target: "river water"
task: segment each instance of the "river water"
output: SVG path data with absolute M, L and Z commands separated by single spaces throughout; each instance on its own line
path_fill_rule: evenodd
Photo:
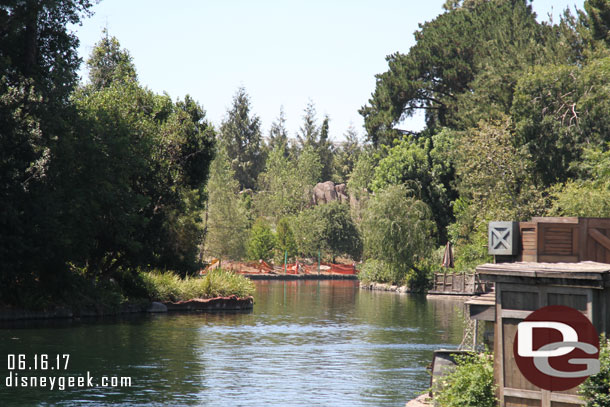
M 257 281 L 254 311 L 245 313 L 226 313 L 168 314 L 68 321 L 26 322 L 1 326 L 0 334 L 0 406 L 74 406 L 147 405 L 166 406 L 401 406 L 427 388 L 430 379 L 425 367 L 430 363 L 433 350 L 440 348 L 455 348 L 463 338 L 463 302 L 449 299 L 427 299 L 421 296 L 359 290 L 356 281 Z M 93 384 L 101 384 L 102 377 L 131 377 L 131 387 L 105 387 L 57 389 L 62 376 L 81 376 L 86 380 L 88 371 Z M 45 388 L 17 388 L 14 383 L 31 376 L 57 376 L 53 391 L 48 380 Z M 20 371 L 17 355 L 14 368 L 11 357 L 19 354 L 27 355 Z M 46 370 L 40 369 L 46 357 Z

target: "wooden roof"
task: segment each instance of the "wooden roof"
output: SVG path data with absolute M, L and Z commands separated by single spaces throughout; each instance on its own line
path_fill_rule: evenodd
M 477 267 L 476 269 L 482 279 L 499 282 L 539 284 L 554 284 L 583 286 L 595 288 L 602 288 L 606 286 L 610 286 L 610 264 L 586 261 L 578 263 L 547 263 L 525 262 L 490 264 L 484 264 Z

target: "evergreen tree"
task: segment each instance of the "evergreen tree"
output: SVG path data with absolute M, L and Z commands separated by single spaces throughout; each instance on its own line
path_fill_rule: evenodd
M 277 225 L 276 230 L 276 247 L 279 252 L 279 257 L 283 260 L 285 253 L 289 259 L 293 259 L 297 254 L 297 246 L 294 235 L 289 218 L 284 217 L 280 219 Z
M 584 7 L 587 13 L 587 24 L 591 31 L 593 39 L 597 41 L 605 41 L 606 46 L 610 46 L 610 1 L 606 0 L 586 0 L 584 3 Z
M 311 148 L 318 156 L 320 164 L 322 165 L 320 174 L 316 182 L 326 181 L 331 180 L 333 169 L 333 146 L 329 139 L 329 117 L 326 115 L 321 126 L 317 125 L 316 111 L 314 103 L 310 100 L 304 110 L 303 122 L 297 135 L 297 139 L 300 145 L 301 151 L 307 148 Z
M 264 157 L 259 117 L 250 113 L 251 108 L 249 97 L 244 88 L 240 87 L 234 96 L 232 106 L 227 113 L 227 118 L 221 123 L 219 141 L 227 153 L 237 180 L 241 189 L 255 189 L 258 175 L 264 167 L 265 157 Z
M 287 158 L 290 152 L 289 148 L 288 139 L 288 133 L 286 127 L 285 128 L 286 120 L 284 110 L 282 105 L 278 118 L 272 123 L 269 133 L 268 151 L 273 151 L 277 147 L 282 151 L 282 155 Z
M 239 198 L 239 184 L 235 177 L 227 154 L 222 145 L 218 150 L 216 157 L 211 165 L 209 182 L 207 187 L 208 195 L 208 200 L 206 212 L 206 221 L 204 237 L 204 255 L 235 260 L 241 259 L 245 254 L 248 223 L 246 211 L 243 201 Z
M 332 143 L 329 139 L 329 117 L 325 115 L 320 131 L 320 137 L 316 146 L 316 150 L 320 158 L 320 161 L 322 165 L 321 176 L 322 181 L 332 180 L 333 172 L 334 148 Z
M 301 149 L 305 148 L 306 146 L 317 147 L 320 134 L 320 129 L 317 123 L 315 104 L 310 100 L 304 110 L 303 122 L 297 134 L 297 138 Z
M 276 239 L 267 223 L 259 217 L 254 224 L 250 232 L 247 251 L 248 257 L 252 260 L 258 260 L 269 261 L 272 259 L 274 250 L 276 243 Z
M 344 140 L 335 151 L 333 158 L 334 174 L 335 175 L 334 180 L 337 183 L 346 183 L 352 173 L 352 172 L 362 150 L 362 148 L 359 141 L 357 132 L 351 124 L 344 134 Z
M 103 39 L 96 44 L 91 55 L 87 61 L 87 65 L 89 72 L 89 80 L 94 89 L 98 90 L 109 86 L 118 81 L 137 81 L 137 77 L 132 58 L 128 51 L 121 48 L 118 40 L 114 37 L 109 36 L 107 29 L 103 29 Z

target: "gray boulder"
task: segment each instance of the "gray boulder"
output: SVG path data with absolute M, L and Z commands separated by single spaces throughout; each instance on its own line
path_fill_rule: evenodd
M 147 309 L 148 314 L 149 313 L 164 313 L 168 311 L 168 309 L 166 305 L 162 303 L 158 302 L 152 302 Z

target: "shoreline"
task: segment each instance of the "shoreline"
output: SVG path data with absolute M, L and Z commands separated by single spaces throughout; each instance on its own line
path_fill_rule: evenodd
M 133 314 L 203 311 L 207 312 L 238 311 L 253 310 L 254 299 L 250 296 L 242 298 L 232 295 L 232 296 L 203 299 L 199 298 L 175 302 L 158 302 L 126 303 L 121 305 L 119 309 L 109 309 L 100 304 L 94 304 L 76 309 L 65 307 L 57 307 L 51 310 L 44 310 L 36 311 L 9 307 L 0 309 L 0 322 L 32 320 L 67 319 L 75 319 L 79 318 L 113 316 Z
M 370 283 L 360 283 L 360 289 L 375 291 L 395 292 L 400 294 L 413 293 L 407 286 L 401 286 L 393 285 L 386 283 L 381 283 L 374 282 Z
M 324 274 L 257 274 L 239 274 L 252 280 L 358 280 L 357 275 L 351 274 L 329 274 Z

